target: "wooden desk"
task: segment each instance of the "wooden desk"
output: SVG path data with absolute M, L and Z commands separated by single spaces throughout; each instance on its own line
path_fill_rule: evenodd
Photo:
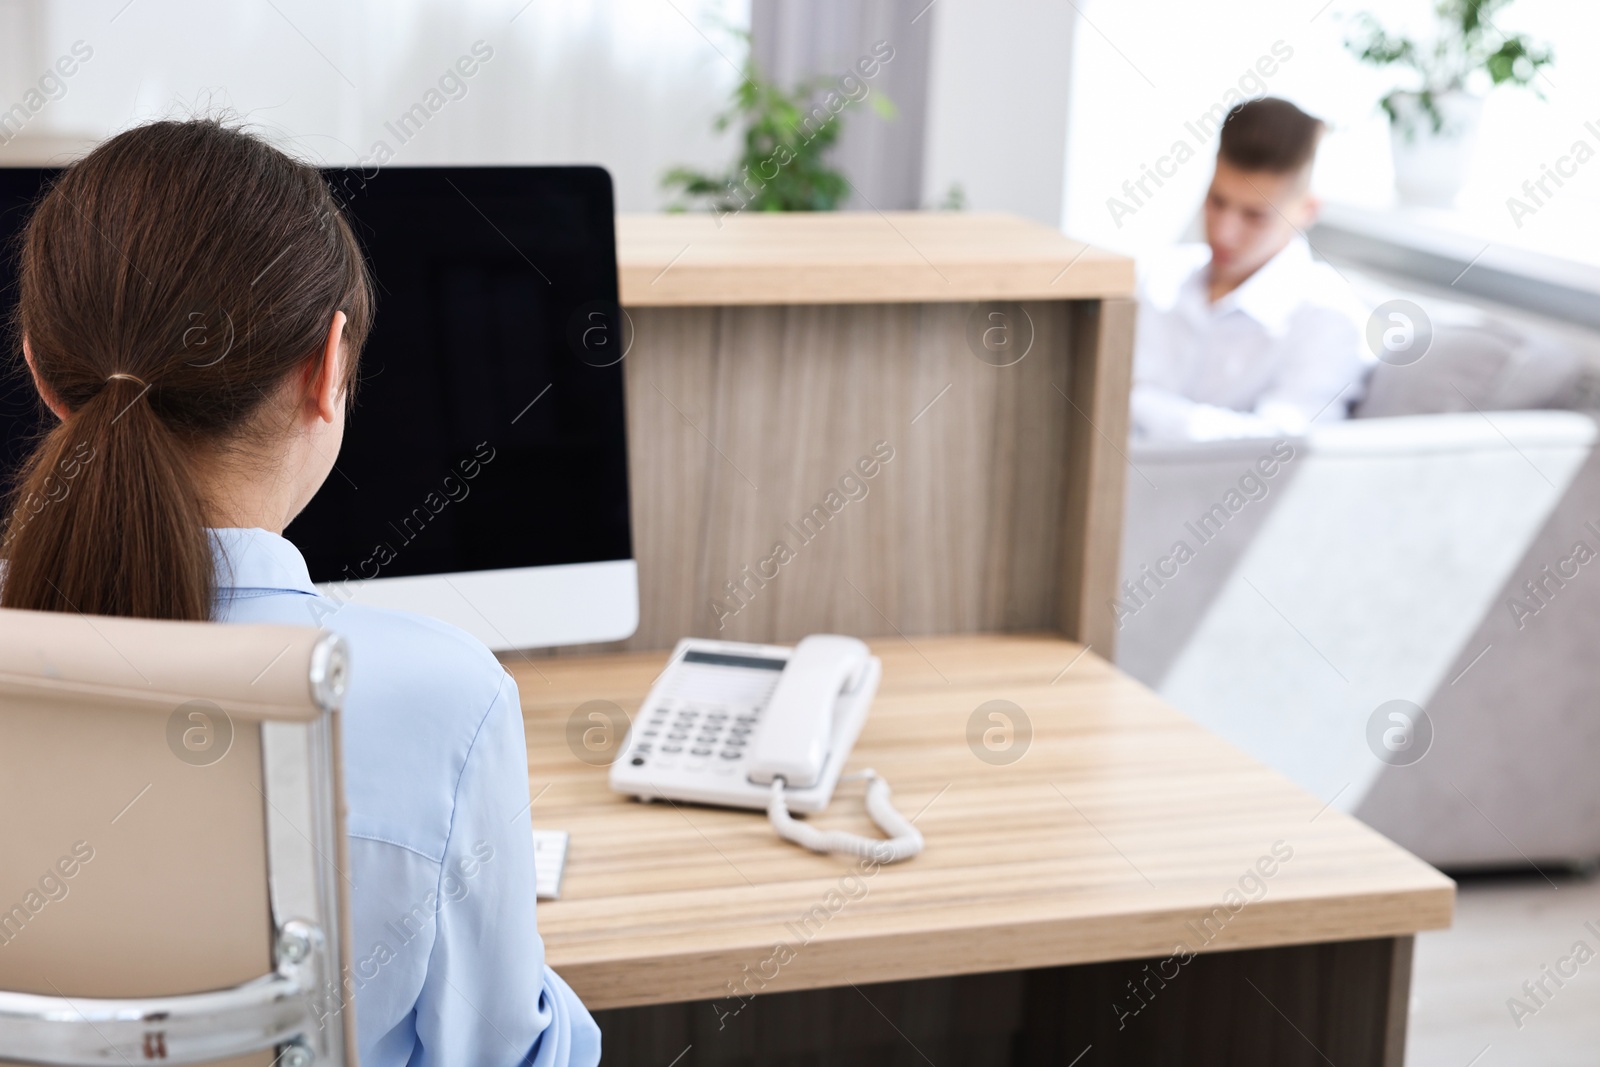
M 572 831 L 563 900 L 540 905 L 548 960 L 602 1019 L 610 1062 L 666 1064 L 692 1044 L 680 1067 L 705 1063 L 858 1062 L 1068 1062 L 1092 1045 L 1078 1066 L 1131 1063 L 1398 1064 L 1402 1055 L 1412 933 L 1450 924 L 1454 883 L 1417 859 L 1239 753 L 1076 644 L 1054 636 L 994 634 L 877 640 L 885 678 L 848 770 L 871 766 L 883 773 L 928 840 L 922 857 L 851 879 L 852 860 L 810 854 L 778 840 L 761 815 L 630 801 L 607 790 L 605 769 L 576 759 L 568 740 L 582 703 L 608 700 L 631 714 L 665 661 L 665 652 L 514 663 L 524 705 L 536 823 Z M 1032 740 L 1015 763 L 986 763 L 967 741 L 974 711 L 990 700 L 1013 701 L 1031 721 Z M 868 828 L 857 787 L 844 785 L 817 825 Z M 1191 961 L 1172 958 L 1179 943 L 1200 952 Z

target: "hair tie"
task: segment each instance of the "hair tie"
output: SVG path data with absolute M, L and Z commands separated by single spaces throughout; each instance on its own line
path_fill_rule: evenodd
M 122 372 L 115 372 L 107 376 L 106 382 L 116 379 L 128 380 L 136 383 L 147 390 L 150 386 L 142 379 L 134 375 Z

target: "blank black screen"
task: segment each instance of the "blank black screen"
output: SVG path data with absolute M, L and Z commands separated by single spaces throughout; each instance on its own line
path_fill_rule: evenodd
M 368 257 L 376 285 L 376 317 L 360 362 L 359 382 L 340 457 L 322 490 L 285 533 L 304 553 L 314 581 L 410 575 L 631 559 L 622 374 L 623 334 L 618 302 L 611 183 L 606 171 L 592 167 L 390 167 L 379 170 L 325 170 Z M 39 411 L 25 380 L 0 385 L 0 459 L 14 464 Z M 46 171 L 9 170 L 0 223 L 9 239 Z M 0 276 L 7 309 L 16 301 L 14 277 Z
M 0 371 L 0 492 L 9 493 L 34 440 L 55 421 L 45 411 L 28 375 L 21 355 L 20 340 L 11 330 L 18 295 L 16 271 L 21 231 L 45 183 L 56 171 L 38 168 L 0 168 L 0 321 L 5 332 L 5 366 Z

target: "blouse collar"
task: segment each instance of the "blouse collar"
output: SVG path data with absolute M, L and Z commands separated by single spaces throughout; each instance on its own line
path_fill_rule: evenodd
M 296 547 L 283 537 L 260 528 L 209 528 L 216 564 L 216 581 L 219 589 L 261 589 L 294 591 L 315 594 L 319 591 L 311 580 L 304 558 Z

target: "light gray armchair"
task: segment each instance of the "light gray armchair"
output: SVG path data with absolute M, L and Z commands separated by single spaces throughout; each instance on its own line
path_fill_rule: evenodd
M 1341 809 L 1348 810 L 1435 865 L 1460 868 L 1600 858 L 1600 706 L 1600 471 L 1594 418 L 1573 411 L 1474 411 L 1358 420 L 1330 425 L 1277 447 L 1293 457 L 1272 462 L 1274 441 L 1131 447 L 1123 553 L 1118 664 L 1195 718 Z M 1379 705 L 1399 698 L 1425 708 L 1434 736 L 1421 760 L 1380 759 L 1368 725 Z M 1192 554 L 1178 562 L 1177 543 L 1186 541 Z

